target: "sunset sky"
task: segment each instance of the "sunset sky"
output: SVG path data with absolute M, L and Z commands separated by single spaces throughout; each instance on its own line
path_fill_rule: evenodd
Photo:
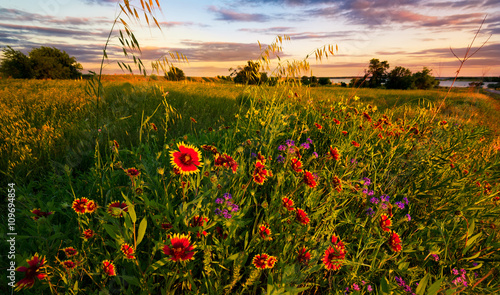
M 318 63 L 313 57 L 309 59 L 314 76 L 362 76 L 371 59 L 387 60 L 391 70 L 396 66 L 403 66 L 415 72 L 427 65 L 436 77 L 454 76 L 459 64 L 449 48 L 462 58 L 484 18 L 485 23 L 473 46 L 473 52 L 485 41 L 490 38 L 483 48 L 465 63 L 461 76 L 500 76 L 500 0 L 440 1 L 416 0 L 345 0 L 337 1 L 315 0 L 276 0 L 196 1 L 192 0 L 174 1 L 160 0 L 162 11 L 157 11 L 156 16 L 162 28 L 148 27 L 145 21 L 141 22 L 142 26 L 134 26 L 134 32 L 143 50 L 142 55 L 143 62 L 150 68 L 148 60 L 157 59 L 168 52 L 177 51 L 183 53 L 190 62 L 176 65 L 189 76 L 205 76 L 230 75 L 229 69 L 245 64 L 247 60 L 259 58 L 258 40 L 263 44 L 271 44 L 277 35 L 287 34 L 292 40 L 284 43 L 282 59 L 302 59 L 313 50 L 326 44 L 337 45 L 339 50 L 335 56 Z M 26 53 L 34 47 L 49 46 L 64 50 L 84 66 L 83 73 L 98 69 L 104 44 L 119 10 L 116 0 L 30 0 L 16 1 L 0 0 L 0 46 L 8 46 Z M 116 65 L 116 60 L 125 61 L 115 32 L 109 49 L 110 59 L 105 68 L 105 73 L 123 73 Z M 131 0 L 136 6 L 140 6 L 139 1 Z

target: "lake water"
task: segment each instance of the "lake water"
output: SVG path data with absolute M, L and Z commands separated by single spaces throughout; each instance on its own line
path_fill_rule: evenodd
M 348 86 L 349 82 L 350 84 L 351 78 L 331 78 L 330 81 L 334 84 L 339 84 L 342 82 L 346 83 Z M 469 80 L 471 81 L 455 81 L 453 87 L 469 87 L 469 83 L 478 81 Z M 453 84 L 453 80 L 439 80 L 440 82 L 439 86 L 444 87 L 449 87 Z M 496 83 L 494 82 L 487 82 L 482 86 L 487 88 L 487 84 L 492 83 Z

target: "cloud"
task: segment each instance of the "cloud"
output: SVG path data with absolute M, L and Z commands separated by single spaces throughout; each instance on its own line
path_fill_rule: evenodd
M 265 22 L 271 19 L 269 16 L 262 14 L 257 14 L 243 13 L 237 12 L 233 10 L 223 9 L 218 8 L 214 6 L 208 6 L 208 10 L 216 14 L 217 16 L 216 20 L 232 21 L 249 22 Z
M 92 32 L 90 31 L 78 30 L 55 28 L 50 27 L 34 26 L 20 25 L 0 23 L 0 28 L 3 28 L 9 31 L 10 34 L 18 36 L 31 34 L 38 35 L 36 36 L 42 35 L 54 37 L 54 36 L 61 37 L 70 37 L 76 39 L 83 39 L 87 37 L 106 37 L 108 33 L 103 31 Z
M 44 25 L 51 24 L 61 26 L 77 26 L 90 25 L 88 26 L 107 24 L 112 24 L 112 20 L 108 18 L 104 17 L 73 17 L 57 18 L 53 16 L 37 14 L 15 9 L 10 9 L 0 8 L 0 15 L 2 15 L 2 20 L 5 21 L 20 22 L 24 23 L 28 22 L 32 23 L 36 22 L 46 24 Z
M 283 34 L 284 32 L 288 32 L 293 31 L 296 29 L 292 27 L 271 27 L 269 28 L 245 28 L 239 29 L 239 31 L 243 31 L 245 32 L 262 34 L 262 33 L 275 35 L 279 34 Z

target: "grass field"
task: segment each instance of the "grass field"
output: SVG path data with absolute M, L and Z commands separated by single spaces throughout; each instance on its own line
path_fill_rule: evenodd
M 437 116 L 433 112 L 447 95 L 445 90 L 426 91 L 284 86 L 272 87 L 242 86 L 214 81 L 186 82 L 144 81 L 104 81 L 104 95 L 99 101 L 85 94 L 86 81 L 27 81 L 2 79 L 0 83 L 0 166 L 3 174 L 2 187 L 15 189 L 16 264 L 26 266 L 26 259 L 31 259 L 34 270 L 50 274 L 44 279 L 31 277 L 36 285 L 25 294 L 75 293 L 86 294 L 220 294 L 224 293 L 275 294 L 391 294 L 491 294 L 499 291 L 499 210 L 500 148 L 498 115 L 500 102 L 490 96 L 465 89 L 451 91 Z M 46 258 L 45 268 L 33 264 L 35 253 Z M 6 213 L 2 215 L 2 225 L 8 223 Z M 16 282 L 24 275 L 18 271 Z M 9 285 L 2 279 L 2 288 Z

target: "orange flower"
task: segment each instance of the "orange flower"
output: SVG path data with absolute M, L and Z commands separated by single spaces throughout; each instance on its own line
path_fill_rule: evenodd
M 263 224 L 259 226 L 259 234 L 263 240 L 272 240 L 271 233 L 272 235 L 270 228 Z
M 48 275 L 42 272 L 45 267 L 45 258 L 40 258 L 37 252 L 32 258 L 27 260 L 29 267 L 22 266 L 17 268 L 16 271 L 23 272 L 25 273 L 25 277 L 16 283 L 16 292 L 24 288 L 31 288 L 34 284 L 36 279 L 42 280 Z
M 292 168 L 295 172 L 299 173 L 303 172 L 303 169 L 301 169 L 302 165 L 302 163 L 299 159 L 295 158 L 292 158 L 291 162 L 292 166 Z
M 312 173 L 306 170 L 304 170 L 303 179 L 304 183 L 309 186 L 309 187 L 314 188 L 317 186 L 317 181 L 316 183 L 315 178 Z
M 330 150 L 328 154 L 327 155 L 327 159 L 331 159 L 338 160 L 340 159 L 340 154 L 337 148 L 332 148 L 330 145 Z
M 89 200 L 86 206 L 85 214 L 86 213 L 94 213 L 96 211 L 97 207 L 96 203 L 92 200 Z
M 360 147 L 360 144 L 355 141 L 353 141 L 350 143 L 356 147 Z
M 135 251 L 134 250 L 129 244 L 125 243 L 121 245 L 120 249 L 123 253 L 127 259 L 135 259 L 135 256 L 133 255 Z
M 63 249 L 62 249 L 65 253 L 68 256 L 66 257 L 70 257 L 74 256 L 78 254 L 78 251 L 72 247 L 67 247 Z
M 93 237 L 94 235 L 94 231 L 90 229 L 86 229 L 83 234 L 84 239 L 87 240 Z
M 255 267 L 259 269 L 263 269 L 267 268 L 267 261 L 270 256 L 268 254 L 262 253 L 263 254 L 259 254 L 255 255 L 252 261 L 252 263 Z
M 104 260 L 102 263 L 104 272 L 109 276 L 116 276 L 116 272 L 114 263 L 108 260 Z
M 334 245 L 333 247 L 329 246 L 327 250 L 325 252 L 322 260 L 327 270 L 339 270 L 344 262 L 345 256 L 345 248 L 344 248 L 339 245 Z
M 124 202 L 115 201 L 111 203 L 108 206 L 107 212 L 112 216 L 116 218 L 121 217 L 123 217 L 123 213 L 126 212 L 128 212 L 128 207 L 126 203 Z
M 194 146 L 186 144 L 182 142 L 177 144 L 179 151 L 174 151 L 170 152 L 170 157 L 171 163 L 174 167 L 174 169 L 178 169 L 179 173 L 187 175 L 199 172 L 199 167 L 204 164 L 200 162 L 202 157 L 200 151 Z
M 390 248 L 395 252 L 399 252 L 403 249 L 402 248 L 401 244 L 402 242 L 399 235 L 396 232 L 392 231 L 391 234 L 390 238 L 389 243 Z
M 62 262 L 63 267 L 67 269 L 67 270 L 71 270 L 75 268 L 76 266 L 76 265 L 73 261 L 69 260 L 67 260 Z
M 294 207 L 293 209 L 294 203 L 294 201 L 286 197 L 283 197 L 282 200 L 283 205 L 288 211 L 292 211 L 296 209 Z
M 385 213 L 381 215 L 380 223 L 380 227 L 381 227 L 383 231 L 389 232 L 392 231 L 388 228 L 392 225 L 392 222 L 387 214 L 385 214 Z
M 86 198 L 78 198 L 80 199 L 75 199 L 72 204 L 72 207 L 75 212 L 79 214 L 83 214 L 86 213 L 87 207 L 87 202 L 90 201 Z
M 255 165 L 255 169 L 253 173 L 253 180 L 258 184 L 262 185 L 267 178 L 268 174 L 268 172 L 265 168 L 265 166 L 261 161 L 257 161 Z
M 170 245 L 164 245 L 163 250 L 164 254 L 168 256 L 171 260 L 176 262 L 180 261 L 184 261 L 194 259 L 194 250 L 195 246 L 191 244 L 190 237 L 186 235 L 182 234 L 174 234 L 170 239 Z
M 296 220 L 300 223 L 304 225 L 307 225 L 310 221 L 310 220 L 307 215 L 307 213 L 303 210 L 299 208 L 297 208 L 296 211 Z

